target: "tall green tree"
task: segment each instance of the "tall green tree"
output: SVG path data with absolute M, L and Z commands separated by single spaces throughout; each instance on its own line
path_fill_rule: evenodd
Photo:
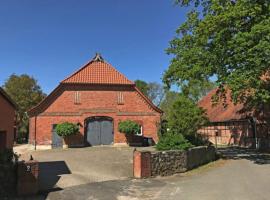
M 160 106 L 161 103 L 164 98 L 165 94 L 164 88 L 163 85 L 160 84 L 156 82 L 150 82 L 148 83 L 142 80 L 136 80 L 135 83 L 136 85 L 140 90 L 143 93 L 157 106 Z
M 182 6 L 190 5 L 193 9 L 188 13 L 186 21 L 177 29 L 175 38 L 171 42 L 167 52 L 174 55 L 168 70 L 164 74 L 163 81 L 169 86 L 177 84 L 183 90 L 186 95 L 190 95 L 195 91 L 208 84 L 211 78 L 215 77 L 218 87 L 217 94 L 213 99 L 216 101 L 222 100 L 229 88 L 231 91 L 231 96 L 234 103 L 245 103 L 247 107 L 251 108 L 262 103 L 270 103 L 270 97 L 269 77 L 270 57 L 270 0 L 177 0 L 176 2 Z
M 150 82 L 148 83 L 148 87 L 147 94 L 148 96 L 155 105 L 159 107 L 165 96 L 165 93 L 163 85 L 160 84 L 156 82 Z
M 31 108 L 38 104 L 46 95 L 43 93 L 40 87 L 37 82 L 37 80 L 30 76 L 25 74 L 21 75 L 18 75 L 12 74 L 4 84 L 3 87 L 10 97 L 15 101 L 18 106 L 18 111 L 17 115 L 18 123 L 18 128 L 19 136 L 26 137 L 27 137 L 28 131 L 28 126 L 29 120 L 28 116 L 26 112 Z
M 144 95 L 148 96 L 148 92 L 147 94 L 148 90 L 148 86 L 147 82 L 146 82 L 142 80 L 136 80 L 134 81 L 136 85 L 136 86 Z
M 165 94 L 165 96 L 163 100 L 160 105 L 161 110 L 164 112 L 163 117 L 162 115 L 163 119 L 168 120 L 168 114 L 172 108 L 173 105 L 178 98 L 180 94 L 178 92 L 172 91 L 166 91 Z

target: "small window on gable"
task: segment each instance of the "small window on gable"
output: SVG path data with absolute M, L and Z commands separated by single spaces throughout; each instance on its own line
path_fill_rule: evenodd
M 81 93 L 79 91 L 75 91 L 74 96 L 74 104 L 81 104 Z
M 117 104 L 122 105 L 124 104 L 124 97 L 123 92 L 118 92 L 117 95 Z

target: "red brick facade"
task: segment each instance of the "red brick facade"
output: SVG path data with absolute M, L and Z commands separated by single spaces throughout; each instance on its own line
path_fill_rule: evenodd
M 13 146 L 14 138 L 15 122 L 15 118 L 16 106 L 4 91 L 1 87 L 0 89 L 0 150 L 4 148 L 6 148 L 11 149 Z
M 101 116 L 113 118 L 113 123 L 114 143 L 126 143 L 126 136 L 118 131 L 118 123 L 122 120 L 126 120 L 127 119 L 139 122 L 142 126 L 144 136 L 150 137 L 157 141 L 158 139 L 157 133 L 158 129 L 158 125 L 160 121 L 161 111 L 156 107 L 137 89 L 133 83 L 123 84 L 108 83 L 104 84 L 84 83 L 70 83 L 62 82 L 48 97 L 35 108 L 29 112 L 30 118 L 30 126 L 29 143 L 33 144 L 36 142 L 37 145 L 50 145 L 52 142 L 52 125 L 61 123 L 66 121 L 80 124 L 80 134 L 68 139 L 68 143 L 75 145 L 84 145 L 85 141 L 86 125 L 87 127 L 86 120 L 92 117 Z M 95 61 L 85 66 L 91 67 L 91 64 L 95 63 Z M 81 74 L 85 76 L 91 76 L 91 74 Z M 118 101 L 120 97 L 121 102 Z

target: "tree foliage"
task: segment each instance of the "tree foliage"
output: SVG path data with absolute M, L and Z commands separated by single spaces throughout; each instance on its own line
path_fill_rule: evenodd
M 166 91 L 165 94 L 165 96 L 163 100 L 160 105 L 161 110 L 165 113 L 162 115 L 163 119 L 167 120 L 169 111 L 171 110 L 174 103 L 178 98 L 180 94 L 178 92 L 172 91 Z
M 38 104 L 45 96 L 37 82 L 34 78 L 29 76 L 25 74 L 19 76 L 14 74 L 12 74 L 5 83 L 3 87 L 10 97 L 15 101 L 18 106 L 18 111 L 17 115 L 18 121 L 18 126 L 19 134 L 26 136 L 28 132 L 28 117 L 26 113 L 29 109 Z
M 127 134 L 135 134 L 140 132 L 140 125 L 133 121 L 129 120 L 127 120 L 119 122 L 118 127 L 119 132 Z
M 187 138 L 195 138 L 192 136 L 196 136 L 197 130 L 207 123 L 207 118 L 206 118 L 204 110 L 197 106 L 195 102 L 190 99 L 182 94 L 181 94 L 174 103 L 171 108 L 168 114 L 168 126 L 169 128 L 172 132 L 184 135 Z
M 146 82 L 142 80 L 136 80 L 134 81 L 136 85 L 136 86 L 144 95 L 148 96 L 148 86 L 147 82 Z
M 214 76 L 217 80 L 218 90 L 214 100 L 219 101 L 224 97 L 229 88 L 231 91 L 231 96 L 234 103 L 244 103 L 249 107 L 253 107 L 263 102 L 270 102 L 269 76 L 270 56 L 270 0 L 177 0 L 176 2 L 182 6 L 193 5 L 193 9 L 188 13 L 186 21 L 176 31 L 177 35 L 171 42 L 167 52 L 174 55 L 169 68 L 164 75 L 163 80 L 168 86 L 176 84 L 184 91 L 184 93 L 189 95 L 205 87 Z
M 148 85 L 148 89 L 147 93 L 149 98 L 156 106 L 160 106 L 160 105 L 164 98 L 165 94 L 163 85 L 160 84 L 156 82 L 149 82 Z
M 156 82 L 150 82 L 148 83 L 144 81 L 140 80 L 136 80 L 135 83 L 139 90 L 149 98 L 156 106 L 160 106 L 161 103 L 164 98 L 165 94 L 164 88 L 163 85 L 160 84 Z
M 56 132 L 59 136 L 64 137 L 65 137 L 77 134 L 79 131 L 79 126 L 76 124 L 68 122 L 63 122 L 65 123 L 58 124 L 56 127 Z

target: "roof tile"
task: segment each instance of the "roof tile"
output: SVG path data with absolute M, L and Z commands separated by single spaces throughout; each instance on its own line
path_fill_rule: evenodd
M 76 72 L 61 82 L 62 83 L 73 83 L 94 84 L 107 84 L 126 85 L 134 85 L 134 82 L 133 82 L 129 80 L 122 74 L 116 70 L 113 66 L 106 62 L 102 60 L 93 58 L 94 59 L 85 65 L 80 69 Z
M 216 93 L 216 89 L 215 89 L 211 91 L 208 94 L 200 100 L 198 104 L 201 107 L 206 110 L 207 117 L 208 117 L 211 122 L 219 122 L 233 120 L 237 120 L 246 118 L 247 114 L 248 113 L 242 113 L 241 111 L 243 108 L 243 104 L 237 104 L 235 105 L 232 101 L 230 96 L 231 94 L 230 90 L 226 95 L 226 99 L 227 99 L 226 103 L 227 105 L 225 108 L 222 101 L 217 103 L 216 105 L 212 105 L 212 96 Z

